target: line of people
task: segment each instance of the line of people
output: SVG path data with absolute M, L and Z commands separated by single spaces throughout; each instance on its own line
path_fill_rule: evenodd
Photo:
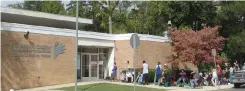
M 215 69 L 212 70 L 212 72 L 207 72 L 201 73 L 203 72 L 198 72 L 198 69 L 193 70 L 190 75 L 192 75 L 187 77 L 187 75 L 183 68 L 179 74 L 180 75 L 178 79 L 176 79 L 177 81 L 177 86 L 181 86 L 180 85 L 181 80 L 185 87 L 186 86 L 186 82 L 190 83 L 190 87 L 193 88 L 196 86 L 200 86 L 200 84 L 209 85 L 218 86 L 221 84 L 227 84 L 228 82 L 232 83 L 232 79 L 233 73 L 234 70 L 238 70 L 239 68 L 237 61 L 234 63 L 234 67 L 231 66 L 228 71 L 228 69 L 226 69 L 223 73 L 223 71 L 220 65 L 218 63 L 217 68 L 217 70 Z M 168 68 L 166 64 L 165 63 L 163 67 L 159 61 L 155 68 L 155 75 L 154 84 L 160 85 L 163 84 L 167 83 L 170 84 L 174 81 L 176 75 L 174 74 L 168 74 L 168 72 L 166 72 Z M 148 85 L 149 83 L 149 67 L 145 60 L 143 60 L 143 62 L 141 70 L 138 74 L 136 80 L 139 84 Z M 116 79 L 117 69 L 116 62 L 113 69 L 111 79 Z M 127 75 L 126 73 L 127 77 L 120 80 L 122 80 L 126 79 L 127 83 L 128 81 L 128 77 L 132 80 L 129 82 L 133 82 L 133 76 L 136 75 L 132 72 L 134 71 L 132 69 L 130 74 L 132 75 Z M 127 65 L 127 69 L 130 69 L 129 62 L 130 61 L 127 61 L 128 67 Z

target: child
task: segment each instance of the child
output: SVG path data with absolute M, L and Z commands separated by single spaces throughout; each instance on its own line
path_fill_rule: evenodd
M 142 76 L 143 76 L 139 71 L 138 73 L 138 77 L 137 75 L 136 81 L 140 84 L 142 84 Z
M 224 76 L 221 80 L 220 84 L 223 85 L 227 85 L 228 83 L 228 79 L 225 77 Z
M 121 72 L 120 79 L 122 82 L 125 82 L 125 77 L 126 77 L 125 73 Z

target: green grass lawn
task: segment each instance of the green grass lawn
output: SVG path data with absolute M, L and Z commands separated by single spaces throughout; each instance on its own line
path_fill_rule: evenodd
M 120 85 L 107 83 L 100 83 L 96 84 L 84 85 L 78 86 L 78 91 L 133 91 L 133 86 Z M 136 87 L 136 90 L 139 91 L 166 91 L 163 89 L 147 88 L 145 88 L 147 87 Z M 72 87 L 66 87 L 57 89 L 55 90 L 70 91 L 74 91 L 74 86 Z

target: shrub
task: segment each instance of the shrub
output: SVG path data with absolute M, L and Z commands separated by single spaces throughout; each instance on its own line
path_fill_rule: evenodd
M 154 82 L 155 73 L 155 69 L 149 69 L 148 80 L 150 82 Z

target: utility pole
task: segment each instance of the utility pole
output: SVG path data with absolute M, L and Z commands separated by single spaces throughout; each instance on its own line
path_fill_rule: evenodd
M 76 47 L 75 51 L 76 50 L 75 54 L 76 52 L 76 56 L 75 60 L 76 58 L 75 63 L 75 80 L 74 83 L 75 81 L 75 85 L 74 88 L 75 86 L 75 91 L 77 91 L 77 70 L 78 64 L 77 66 L 78 58 L 78 0 L 77 0 L 76 9 L 76 45 L 75 49 Z
M 108 17 L 109 23 L 109 34 L 112 34 L 112 23 L 111 16 L 111 12 L 109 11 L 109 19 Z M 110 9 L 110 4 L 109 0 L 107 0 L 108 10 L 111 10 Z

